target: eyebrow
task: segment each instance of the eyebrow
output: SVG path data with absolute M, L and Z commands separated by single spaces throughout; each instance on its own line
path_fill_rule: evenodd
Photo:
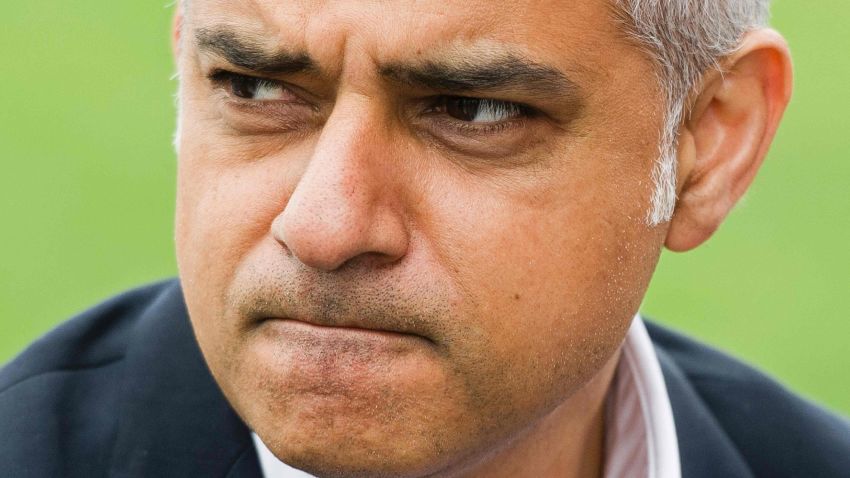
M 378 68 L 379 75 L 390 81 L 408 86 L 455 94 L 513 91 L 548 100 L 565 100 L 576 104 L 576 109 L 580 109 L 584 96 L 580 87 L 558 68 L 534 61 L 514 52 L 480 52 L 454 49 L 451 55 L 429 60 L 412 62 L 390 62 Z M 194 32 L 198 50 L 219 56 L 233 65 L 253 72 L 272 75 L 320 72 L 318 65 L 306 52 L 281 49 L 269 49 L 263 38 L 255 33 L 238 31 L 226 26 L 199 28 Z
M 579 101 L 583 97 L 581 88 L 557 68 L 532 61 L 512 53 L 506 53 L 469 59 L 449 58 L 442 60 L 431 60 L 412 64 L 392 63 L 379 69 L 382 76 L 392 81 L 427 89 L 460 93 L 505 90 L 517 91 L 538 97 L 554 99 L 558 98 Z
M 306 52 L 279 50 L 272 51 L 267 49 L 261 38 L 251 34 L 236 31 L 223 27 L 215 28 L 200 28 L 196 30 L 195 37 L 198 49 L 221 57 L 233 65 L 251 71 L 266 74 L 291 74 L 303 72 L 313 72 L 317 70 L 316 64 Z

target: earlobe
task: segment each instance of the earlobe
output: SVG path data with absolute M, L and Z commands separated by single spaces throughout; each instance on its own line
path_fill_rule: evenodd
M 697 176 L 693 172 L 695 166 L 697 153 L 695 139 L 690 130 L 686 127 L 681 130 L 678 142 L 677 161 L 677 203 L 673 219 L 670 224 L 665 242 L 665 247 L 673 251 L 680 252 L 691 249 L 703 241 L 703 237 L 709 236 L 713 231 L 703 230 L 701 224 L 693 221 L 693 212 L 698 205 L 690 203 L 693 199 L 690 193 L 686 195 L 681 194 L 686 189 L 691 192 L 691 186 L 687 183 Z
M 690 119 L 682 126 L 679 148 L 679 200 L 668 230 L 665 246 L 672 251 L 685 251 L 695 248 L 710 238 L 752 182 L 767 152 L 790 97 L 792 72 L 790 57 L 785 40 L 772 30 L 763 29 L 749 33 L 744 39 L 740 48 L 723 63 L 723 72 L 712 72 L 708 74 L 691 110 Z

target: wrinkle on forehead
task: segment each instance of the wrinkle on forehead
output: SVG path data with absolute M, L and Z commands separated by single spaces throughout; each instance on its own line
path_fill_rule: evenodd
M 350 35 L 336 35 L 344 42 L 337 55 L 322 55 L 324 61 L 317 60 L 306 48 L 293 47 L 297 40 L 285 41 L 282 36 L 297 36 L 298 32 L 293 31 L 271 35 L 253 26 L 219 21 L 208 25 L 195 25 L 194 32 L 195 43 L 201 52 L 215 55 L 242 69 L 265 74 L 280 74 L 310 72 L 326 78 L 338 76 L 345 62 L 354 57 L 365 58 L 372 68 L 370 74 L 380 76 L 385 80 L 409 86 L 449 92 L 516 90 L 544 98 L 579 98 L 581 90 L 571 77 L 578 66 L 563 72 L 560 66 L 538 60 L 527 53 L 524 45 L 485 38 L 470 39 L 454 37 L 434 39 L 427 49 L 420 47 L 421 42 L 413 41 L 395 45 L 396 54 L 385 54 L 379 59 L 367 51 L 350 51 L 346 48 Z
M 198 7 L 192 13 L 203 26 L 208 23 L 230 23 L 235 26 L 248 27 L 291 44 L 297 40 L 311 42 L 315 45 L 291 45 L 301 47 L 339 48 L 345 45 L 333 37 L 347 36 L 372 37 L 371 48 L 377 59 L 383 54 L 391 55 L 399 48 L 432 49 L 440 45 L 433 40 L 451 40 L 459 45 L 472 44 L 486 40 L 525 46 L 533 55 L 552 48 L 562 54 L 566 51 L 561 43 L 573 43 L 581 37 L 600 37 L 608 29 L 598 22 L 612 23 L 607 8 L 593 8 L 595 1 L 566 2 L 551 0 L 530 0 L 515 2 L 500 2 L 475 0 L 447 1 L 396 0 L 389 2 L 370 0 L 348 0 L 344 2 L 257 0 L 191 0 Z

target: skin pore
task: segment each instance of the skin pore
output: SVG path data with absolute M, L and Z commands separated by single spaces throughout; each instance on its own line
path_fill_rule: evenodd
M 709 237 L 713 219 L 701 216 L 706 203 L 731 206 L 749 182 L 767 146 L 739 153 L 740 168 L 724 168 L 717 144 L 768 144 L 784 104 L 762 108 L 754 119 L 730 80 L 712 76 L 685 133 L 679 193 L 688 207 L 669 224 L 650 228 L 644 222 L 653 185 L 649 182 L 664 108 L 651 64 L 641 51 L 622 37 L 603 0 L 495 2 L 491 0 L 366 1 L 195 0 L 175 18 L 175 41 L 181 84 L 176 242 L 181 281 L 196 335 L 209 367 L 233 408 L 281 460 L 319 476 L 600 476 L 604 449 L 603 401 L 615 369 L 620 344 L 644 294 L 664 241 L 690 248 Z M 759 61 L 774 64 L 771 88 L 748 90 L 747 102 L 780 95 L 789 88 L 787 53 L 751 60 L 748 72 L 728 77 L 749 87 L 761 85 Z M 692 199 L 687 188 L 726 181 L 733 187 L 705 187 Z M 750 49 L 764 51 L 765 40 Z

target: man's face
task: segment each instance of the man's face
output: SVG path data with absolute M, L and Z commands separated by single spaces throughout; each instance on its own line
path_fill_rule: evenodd
M 193 326 L 210 369 L 235 409 L 281 459 L 316 473 L 425 475 L 470 462 L 509 443 L 579 392 L 614 355 L 643 296 L 658 255 L 664 232 L 645 226 L 662 109 L 653 74 L 641 53 L 622 38 L 604 0 L 432 0 L 365 1 L 192 0 L 183 20 L 180 65 L 182 82 L 177 234 L 180 273 Z

